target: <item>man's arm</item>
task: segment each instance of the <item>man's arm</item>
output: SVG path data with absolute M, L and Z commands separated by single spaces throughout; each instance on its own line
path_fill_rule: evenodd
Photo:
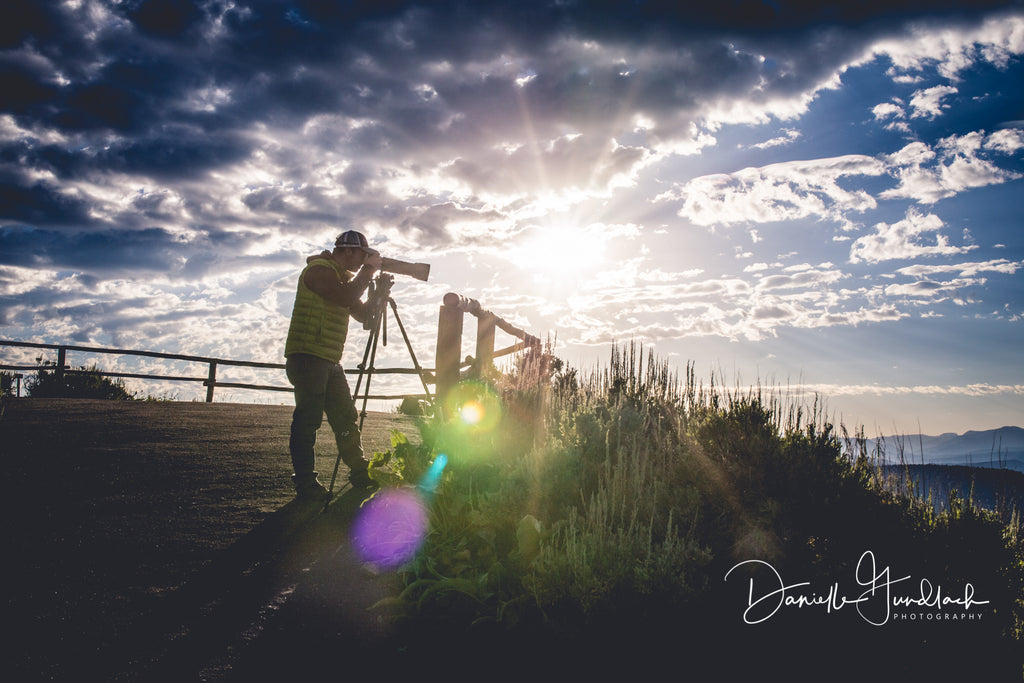
M 360 299 L 377 269 L 370 265 L 364 265 L 352 280 L 345 282 L 339 281 L 334 270 L 326 266 L 314 265 L 307 270 L 304 279 L 305 285 L 312 291 L 330 302 L 350 308 L 361 306 Z
M 349 312 L 350 316 L 360 323 L 367 323 L 371 317 L 371 313 L 365 302 L 357 301 L 349 306 Z

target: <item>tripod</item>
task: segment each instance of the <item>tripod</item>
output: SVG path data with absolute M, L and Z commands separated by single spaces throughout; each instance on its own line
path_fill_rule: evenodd
M 407 333 L 399 315 L 395 301 L 391 296 L 391 290 L 394 280 L 394 275 L 381 271 L 370 284 L 366 306 L 370 314 L 362 327 L 370 332 L 366 344 L 362 360 L 358 366 L 359 370 L 358 379 L 352 396 L 355 404 L 362 399 L 358 425 L 360 433 L 367 413 L 366 408 L 370 395 L 370 385 L 375 369 L 374 364 L 379 341 L 387 347 L 387 312 L 390 307 L 411 357 L 415 373 L 419 376 L 428 401 L 432 401 L 423 370 L 417 360 Z M 342 455 L 340 449 L 334 467 L 328 494 L 328 502 L 332 495 Z

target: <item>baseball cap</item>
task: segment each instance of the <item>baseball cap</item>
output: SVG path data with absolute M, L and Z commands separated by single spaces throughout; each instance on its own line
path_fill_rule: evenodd
M 360 232 L 353 230 L 349 230 L 342 233 L 336 238 L 335 245 L 336 248 L 344 248 L 346 247 L 359 248 L 368 253 L 377 255 L 377 251 L 369 247 L 366 237 Z

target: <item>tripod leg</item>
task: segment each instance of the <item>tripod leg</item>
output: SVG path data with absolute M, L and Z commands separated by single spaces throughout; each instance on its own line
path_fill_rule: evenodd
M 428 400 L 432 402 L 433 398 L 425 380 L 423 371 L 417 360 L 408 335 L 405 329 L 398 312 L 396 302 L 392 299 L 388 299 L 395 318 L 405 342 L 413 363 L 421 382 Z
M 367 360 L 370 355 L 372 346 L 376 344 L 375 335 L 375 329 L 373 329 L 367 339 L 362 360 L 359 366 L 360 371 L 353 394 L 354 397 L 358 395 L 367 364 Z
M 366 384 L 359 416 L 359 429 L 362 430 L 362 426 L 366 415 L 366 408 L 370 391 L 370 385 L 373 373 L 375 357 L 379 338 L 380 338 L 382 327 L 386 327 L 386 309 L 382 308 L 373 339 L 373 343 L 369 365 L 364 371 L 366 374 Z

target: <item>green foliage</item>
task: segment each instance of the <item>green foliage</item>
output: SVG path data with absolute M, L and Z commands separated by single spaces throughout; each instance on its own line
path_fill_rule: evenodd
M 500 398 L 502 415 L 483 432 L 434 417 L 423 424 L 424 445 L 415 447 L 396 434 L 389 453 L 376 455 L 370 471 L 385 486 L 416 481 L 437 453 L 447 453 L 451 463 L 430 502 L 431 530 L 421 553 L 402 570 L 406 591 L 384 604 L 398 622 L 437 634 L 563 635 L 581 630 L 626 632 L 641 640 L 661 623 L 656 616 L 687 614 L 701 605 L 713 604 L 726 570 L 742 559 L 764 559 L 807 580 L 829 582 L 854 575 L 854 564 L 869 549 L 890 564 L 954 584 L 998 576 L 985 585 L 994 604 L 1009 605 L 984 623 L 995 638 L 1021 639 L 1024 610 L 1024 557 L 1018 516 L 1006 521 L 958 496 L 941 515 L 926 502 L 893 492 L 879 476 L 863 446 L 865 441 L 831 425 L 816 402 L 809 413 L 760 390 L 740 395 L 696 385 L 690 368 L 682 382 L 661 362 L 631 345 L 613 349 L 610 367 L 585 379 L 552 358 L 535 357 L 533 370 L 520 363 L 509 376 L 495 378 L 487 395 Z M 486 396 L 478 386 L 467 396 Z
M 28 379 L 26 383 L 28 396 L 39 398 L 85 398 L 123 400 L 133 400 L 137 397 L 127 390 L 123 379 L 104 377 L 96 366 L 58 373 L 56 370 L 40 369 L 36 376 Z
M 404 434 L 397 430 L 391 430 L 391 450 L 375 453 L 370 460 L 368 470 L 369 476 L 382 488 L 399 486 L 405 484 L 414 485 L 420 481 L 432 461 L 433 455 L 430 446 L 423 444 L 412 444 Z
M 15 375 L 6 371 L 0 371 L 0 397 L 15 395 Z

